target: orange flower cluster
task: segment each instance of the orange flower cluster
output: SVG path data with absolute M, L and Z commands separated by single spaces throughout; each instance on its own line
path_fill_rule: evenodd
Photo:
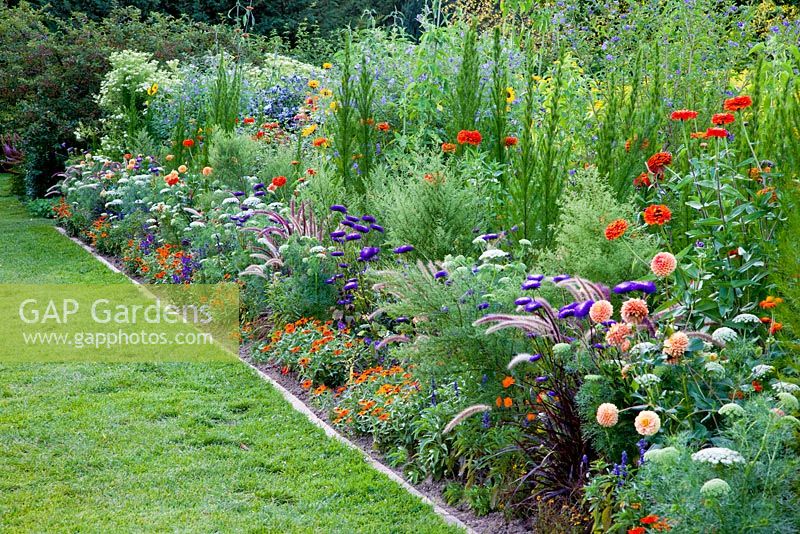
M 648 170 L 654 174 L 660 174 L 664 172 L 664 168 L 672 163 L 672 154 L 668 152 L 658 152 L 650 157 L 646 163 Z
M 784 302 L 782 298 L 778 297 L 771 296 L 767 296 L 766 299 L 762 300 L 758 305 L 763 309 L 773 309 L 780 304 Z
M 72 217 L 72 212 L 70 207 L 67 203 L 65 199 L 62 197 L 57 204 L 52 207 L 53 211 L 57 219 L 66 219 Z
M 649 206 L 644 210 L 643 215 L 645 223 L 651 226 L 654 225 L 663 225 L 671 220 L 672 213 L 666 205 L 654 205 Z
M 606 227 L 605 231 L 605 235 L 606 239 L 610 241 L 615 240 L 624 235 L 628 228 L 628 223 L 623 219 L 618 219 L 613 221 Z
M 724 102 L 723 109 L 726 111 L 736 112 L 751 106 L 752 104 L 752 100 L 750 96 L 744 95 L 739 96 L 727 99 Z

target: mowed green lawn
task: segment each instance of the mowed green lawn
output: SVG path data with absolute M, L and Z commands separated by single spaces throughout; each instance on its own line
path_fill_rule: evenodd
M 348 533 L 393 532 L 438 533 L 459 531 L 445 524 L 430 508 L 366 464 L 361 455 L 331 439 L 296 412 L 271 387 L 241 363 L 186 364 L 46 364 L 0 365 L 0 532 L 344 532 Z M 40 283 L 121 282 L 119 278 L 69 240 L 59 235 L 48 221 L 32 220 L 13 197 L 0 196 L 0 283 Z

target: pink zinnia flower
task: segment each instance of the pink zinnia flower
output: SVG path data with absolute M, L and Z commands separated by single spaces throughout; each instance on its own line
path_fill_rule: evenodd
M 668 252 L 660 252 L 655 255 L 651 261 L 650 267 L 652 272 L 658 277 L 662 278 L 668 276 L 674 272 L 677 266 L 677 261 L 674 255 Z
M 623 303 L 621 310 L 621 316 L 624 322 L 635 324 L 640 324 L 649 314 L 648 306 L 644 300 L 636 298 L 632 298 Z
M 612 403 L 603 403 L 597 408 L 596 419 L 599 425 L 608 428 L 615 426 L 617 424 L 619 416 L 619 409 Z
M 589 315 L 592 321 L 596 323 L 602 323 L 608 321 L 612 317 L 613 311 L 613 307 L 611 303 L 606 300 L 599 300 L 592 305 L 589 311 Z

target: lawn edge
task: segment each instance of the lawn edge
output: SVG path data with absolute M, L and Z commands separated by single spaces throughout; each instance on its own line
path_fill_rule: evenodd
M 406 480 L 366 451 L 340 433 L 319 417 L 301 400 L 263 371 L 238 354 L 239 361 L 248 367 L 280 393 L 284 400 L 288 402 L 293 409 L 303 415 L 314 425 L 321 429 L 329 437 L 333 438 L 346 446 L 359 452 L 370 466 L 404 488 L 407 492 L 421 500 L 425 504 L 431 506 L 434 512 L 442 518 L 446 523 L 460 528 L 469 534 L 476 534 L 476 531 L 471 528 L 454 515 L 446 510 L 429 497 L 414 487 Z M 59 226 L 53 226 L 54 229 L 80 247 L 113 272 L 120 274 L 137 286 L 143 286 L 143 284 L 131 277 L 97 252 L 94 248 L 77 238 L 68 234 L 65 229 Z

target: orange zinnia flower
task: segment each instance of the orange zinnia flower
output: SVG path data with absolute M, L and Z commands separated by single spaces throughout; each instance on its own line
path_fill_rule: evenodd
M 618 219 L 613 221 L 606 227 L 605 231 L 605 235 L 606 239 L 610 241 L 617 239 L 623 235 L 624 235 L 628 227 L 628 223 L 623 219 Z
M 655 204 L 647 207 L 643 213 L 646 224 L 651 225 L 663 225 L 671 220 L 671 212 L 666 205 L 655 205 Z
M 677 110 L 671 113 L 671 119 L 673 120 L 684 121 L 694 119 L 698 116 L 698 112 L 685 109 Z
M 729 133 L 725 128 L 718 127 L 714 128 L 708 128 L 705 133 L 705 138 L 724 138 L 728 137 Z
M 659 519 L 660 518 L 656 515 L 651 514 L 651 515 L 646 516 L 644 517 L 640 520 L 641 524 L 652 524 L 656 523 Z
M 712 124 L 717 125 L 724 125 L 732 123 L 735 121 L 735 116 L 730 113 L 719 113 L 713 115 L 711 120 Z
M 636 187 L 648 187 L 651 185 L 649 173 L 643 171 L 639 176 L 634 179 L 633 184 Z
M 651 156 L 647 161 L 647 167 L 649 171 L 655 174 L 659 174 L 663 173 L 665 167 L 672 163 L 672 155 L 668 152 L 659 152 Z
M 502 384 L 503 388 L 507 388 L 514 384 L 515 384 L 515 380 L 512 376 L 507 376 L 503 379 Z
M 457 149 L 457 148 L 456 144 L 446 142 L 442 144 L 442 151 L 445 153 L 455 153 Z

